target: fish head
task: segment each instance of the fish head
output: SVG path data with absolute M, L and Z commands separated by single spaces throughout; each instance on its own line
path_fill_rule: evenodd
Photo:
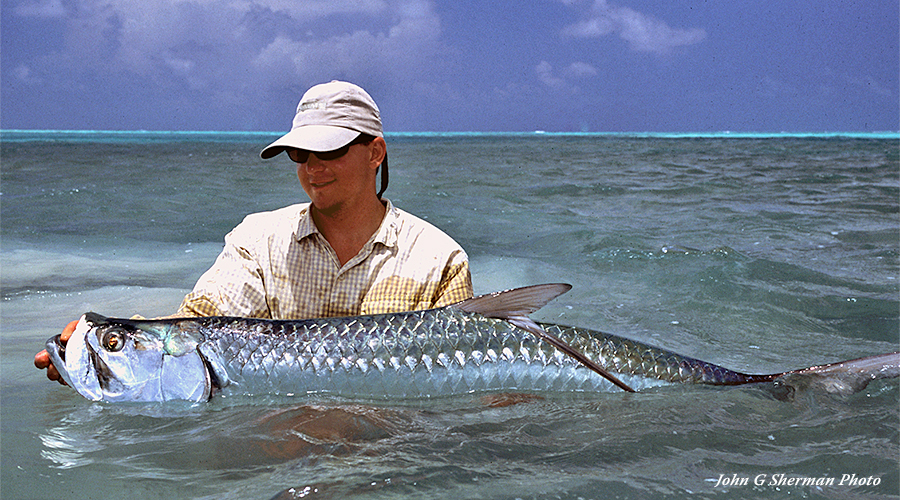
M 197 341 L 189 333 L 179 329 L 171 322 L 112 319 L 93 313 L 87 313 L 81 318 L 67 343 L 63 344 L 58 335 L 47 341 L 47 350 L 53 363 L 69 386 L 86 398 L 95 401 L 124 402 L 145 402 L 175 400 L 204 401 L 210 398 L 212 384 L 208 368 L 197 348 Z

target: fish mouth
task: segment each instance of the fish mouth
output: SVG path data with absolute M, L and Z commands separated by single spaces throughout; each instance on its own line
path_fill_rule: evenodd
M 101 388 L 108 391 L 112 389 L 111 383 L 114 379 L 108 366 L 92 347 L 91 345 L 86 343 L 84 347 L 88 350 L 88 355 Z M 50 339 L 56 343 L 55 348 L 61 361 L 65 362 L 66 345 L 61 342 L 60 334 Z
M 48 352 L 55 352 L 61 361 L 65 361 L 66 348 L 64 342 L 62 344 L 61 335 L 56 335 L 48 340 L 47 344 Z
M 87 365 L 80 361 L 77 349 L 72 351 L 73 360 L 67 360 L 68 346 L 81 332 L 75 331 L 67 343 L 62 342 L 61 335 L 52 336 L 46 343 L 45 347 L 52 363 L 60 374 L 63 380 L 80 394 L 92 400 L 99 400 L 100 394 L 90 386 L 97 384 L 105 389 L 110 386 L 110 373 L 108 368 L 86 341 L 83 346 L 86 351 L 86 357 Z M 87 383 L 87 377 L 91 374 L 98 379 L 93 384 Z M 75 371 L 71 373 L 73 367 L 68 365 L 72 362 L 76 363 Z
M 57 335 L 47 340 L 45 347 L 50 357 L 50 359 L 53 364 L 61 373 L 65 369 L 66 353 L 66 344 L 62 342 L 61 335 Z
M 68 385 L 72 386 L 72 382 L 66 366 L 66 344 L 62 342 L 61 335 L 57 335 L 52 337 L 46 342 L 45 347 L 50 357 L 52 363 L 63 379 Z

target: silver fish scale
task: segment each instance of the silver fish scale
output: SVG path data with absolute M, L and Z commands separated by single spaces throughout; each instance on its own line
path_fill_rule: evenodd
M 205 318 L 198 329 L 207 352 L 217 353 L 231 383 L 225 390 L 234 394 L 301 394 L 325 392 L 349 396 L 386 397 L 428 397 L 485 390 L 618 391 L 610 382 L 532 334 L 503 321 L 450 308 L 384 315 L 292 321 L 277 321 L 229 318 Z M 725 384 L 746 382 L 748 376 L 700 361 L 619 337 L 585 329 L 546 324 L 544 328 L 613 373 L 635 390 L 678 382 Z
M 620 337 L 586 329 L 547 324 L 543 326 L 547 332 L 556 336 L 582 352 L 607 370 L 619 374 L 650 378 L 672 383 L 699 383 L 721 385 L 729 385 L 770 380 L 772 376 L 764 375 L 750 375 L 736 372 L 720 366 Z
M 460 311 L 454 308 L 385 315 L 284 322 L 227 318 L 210 318 L 201 325 L 200 332 L 208 351 L 218 353 L 232 383 L 226 390 L 237 394 L 330 392 L 345 395 L 425 397 L 488 390 L 612 391 L 611 384 L 548 344 L 506 322 Z

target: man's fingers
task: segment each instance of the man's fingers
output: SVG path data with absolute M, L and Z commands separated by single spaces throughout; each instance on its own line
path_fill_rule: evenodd
M 69 385 L 65 381 L 61 376 L 57 369 L 51 364 L 47 370 L 47 375 L 48 379 L 57 381 L 62 385 Z
M 45 349 L 35 355 L 34 360 L 34 364 L 36 368 L 41 369 L 47 369 L 50 365 L 50 361 L 49 354 Z
M 42 350 L 35 355 L 34 360 L 35 367 L 39 369 L 47 369 L 46 375 L 49 380 L 58 382 L 62 385 L 68 385 L 58 370 L 51 362 L 49 354 L 46 350 Z M 67 324 L 60 335 L 60 339 L 64 344 L 68 341 L 78 324 L 78 320 L 74 320 Z
M 74 320 L 67 324 L 63 330 L 60 336 L 61 341 L 65 343 L 69 339 L 76 328 L 79 320 Z

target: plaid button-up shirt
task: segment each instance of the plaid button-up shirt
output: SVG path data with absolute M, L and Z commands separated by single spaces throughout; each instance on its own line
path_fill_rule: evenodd
M 455 241 L 434 226 L 395 207 L 388 201 L 385 217 L 379 229 L 356 256 L 341 267 L 335 252 L 317 229 L 310 214 L 308 203 L 294 205 L 270 212 L 251 214 L 225 237 L 225 246 L 212 268 L 205 272 L 180 306 L 177 316 L 234 316 L 285 319 L 362 315 L 424 309 L 452 304 L 472 296 L 472 287 L 467 255 Z

